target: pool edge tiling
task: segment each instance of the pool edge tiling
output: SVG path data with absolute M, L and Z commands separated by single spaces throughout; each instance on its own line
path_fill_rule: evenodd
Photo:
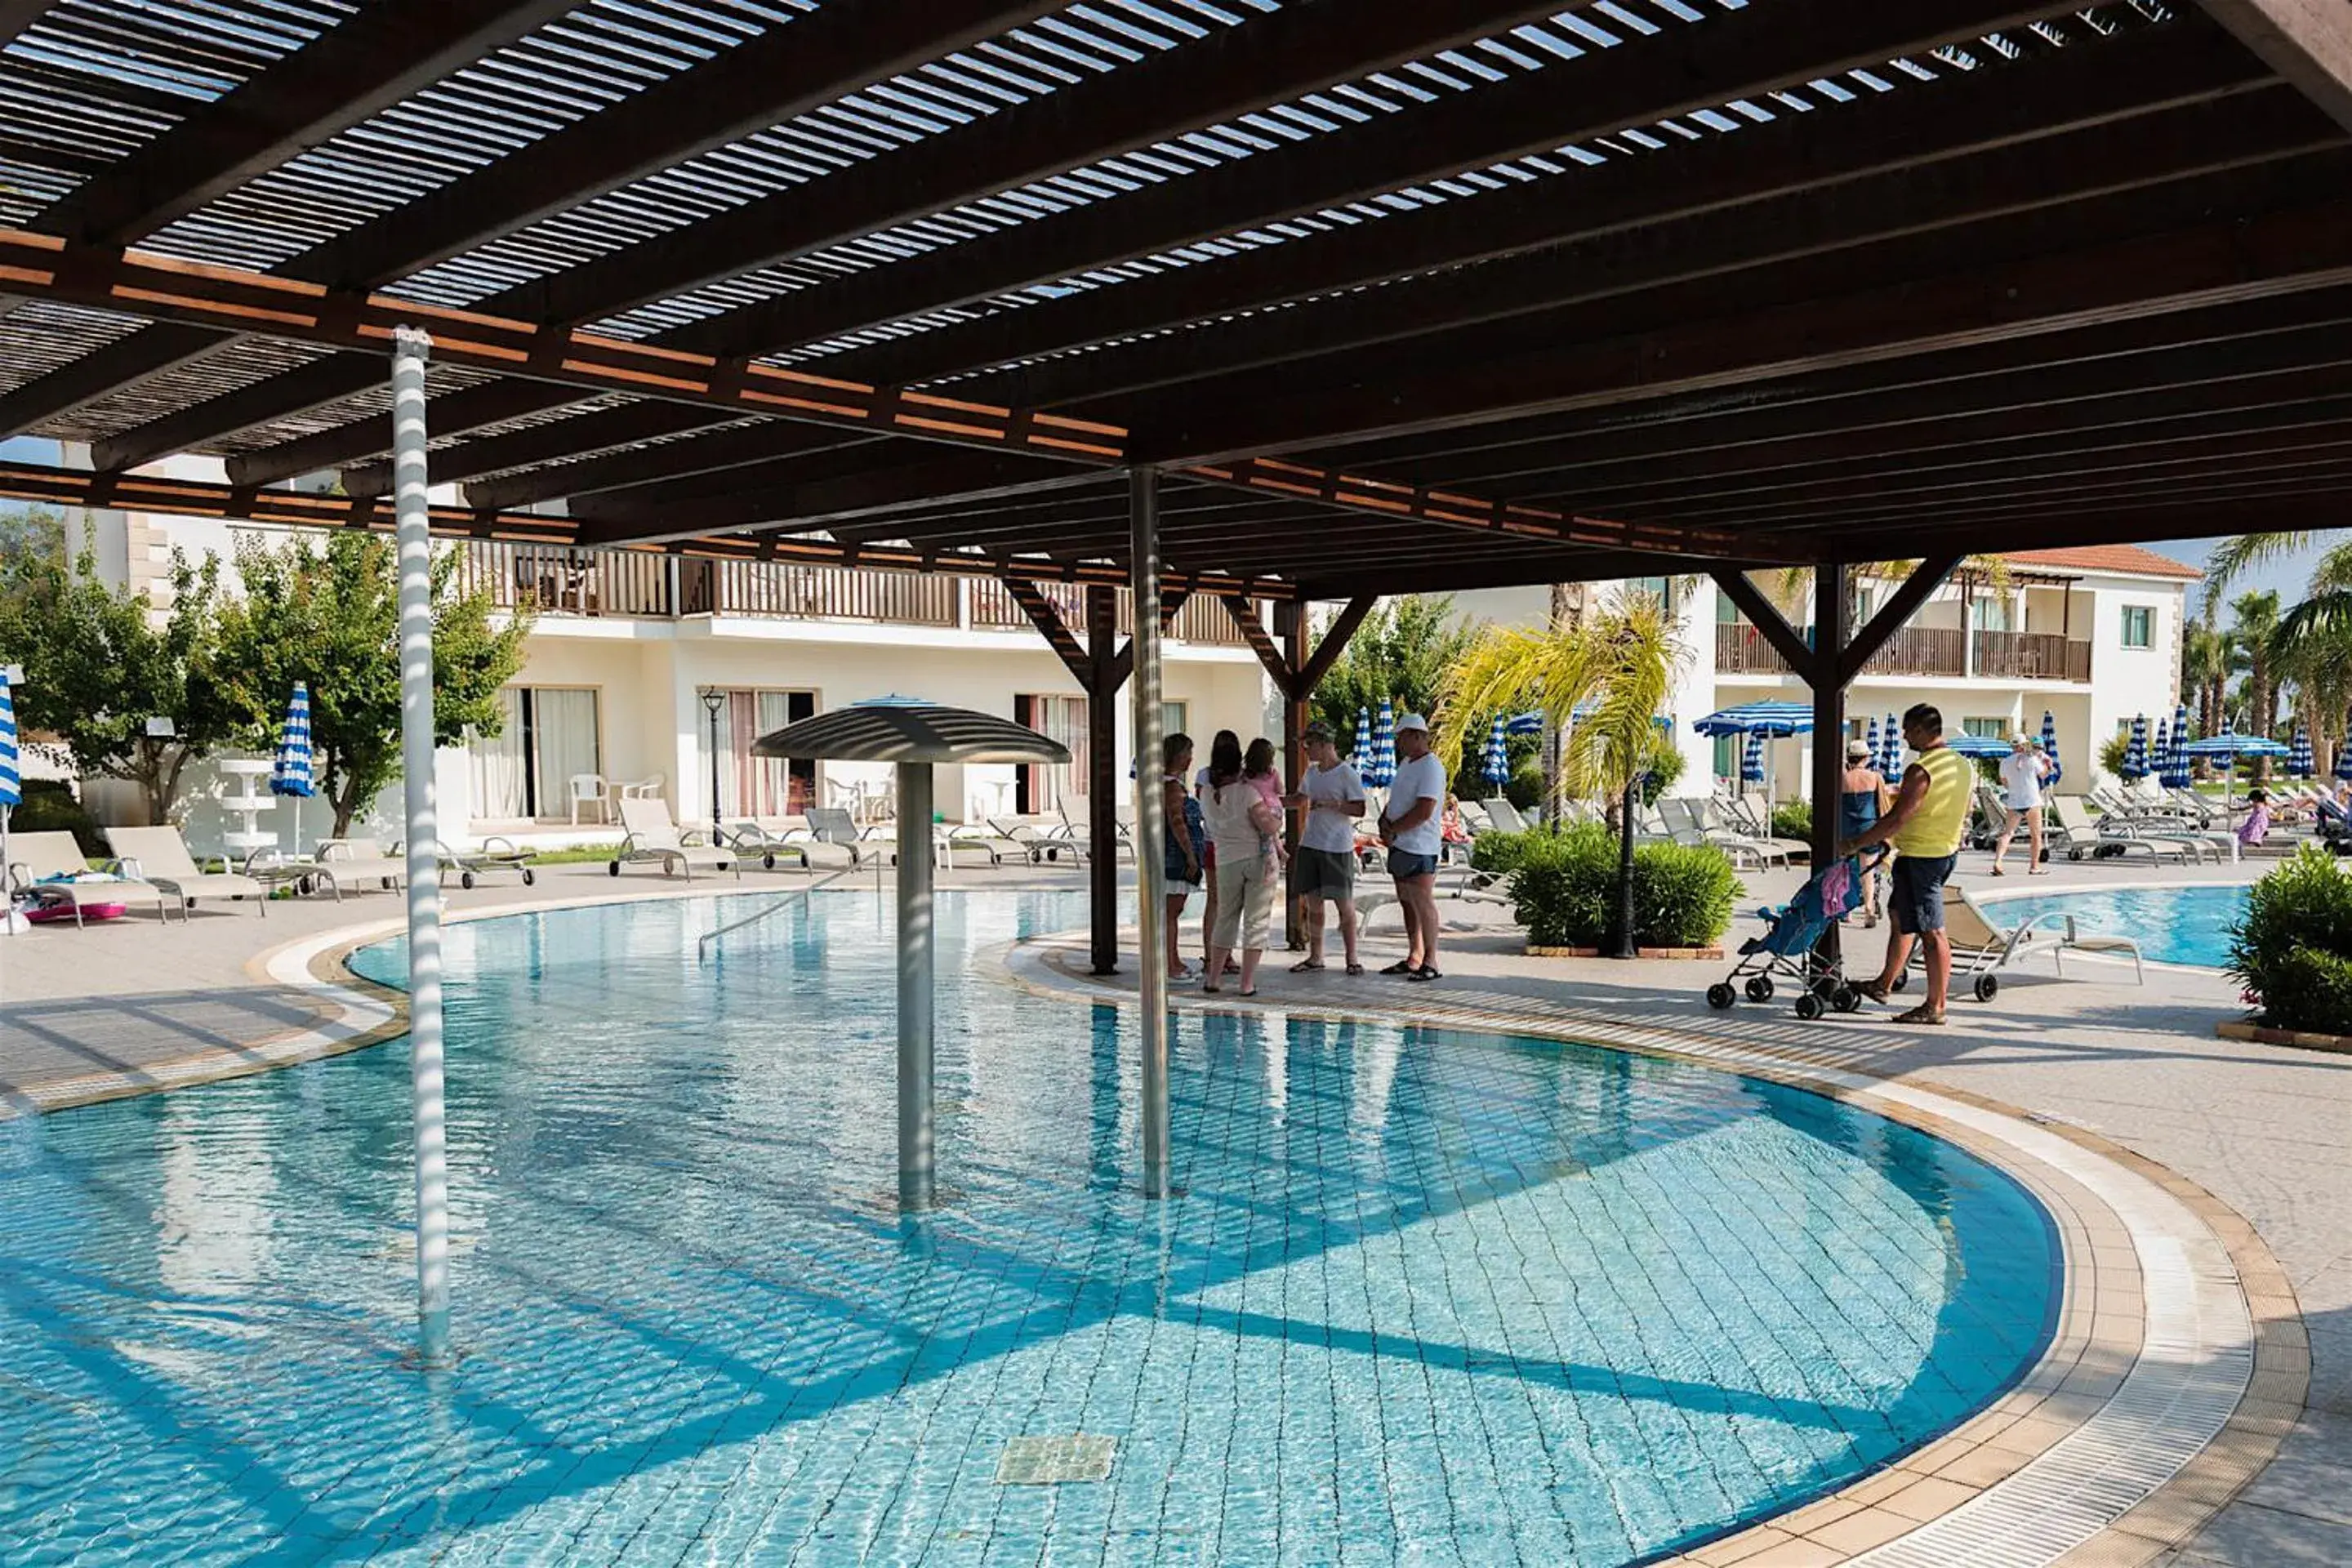
M 1438 1026 L 1505 1030 L 1700 1063 L 1853 1101 L 1958 1143 L 2024 1183 L 2060 1226 L 2067 1258 L 2060 1328 L 2041 1362 L 2015 1389 L 1924 1448 L 1822 1500 L 1657 1562 L 1712 1568 L 1745 1563 L 1912 1568 L 1955 1564 L 2004 1568 L 2049 1563 L 2121 1568 L 2151 1561 L 2189 1536 L 2261 1471 L 2300 1412 L 2309 1368 L 2308 1341 L 2283 1271 L 2248 1223 L 2198 1185 L 2099 1137 L 1963 1090 L 1898 1081 L 1828 1049 L 1768 1048 L 1646 1019 L 1454 992 L 1445 999 L 1417 993 L 1408 1016 Z M 1074 1000 L 1132 1007 L 1131 990 L 1085 971 L 1078 938 L 1070 932 L 1022 943 L 1007 955 L 1012 983 Z M 1336 1018 L 1400 1016 L 1380 1005 L 1305 1006 L 1286 1000 L 1280 1011 Z M 1248 1005 L 1181 995 L 1171 1002 L 1181 1010 L 1241 1011 Z

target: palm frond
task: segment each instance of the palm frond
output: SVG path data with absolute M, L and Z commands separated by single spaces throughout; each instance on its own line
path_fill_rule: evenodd
M 2205 590 L 2207 605 L 2217 605 L 2229 585 L 2244 572 L 2306 546 L 2316 535 L 2310 531 L 2245 533 L 2229 537 L 2213 549 L 2207 563 Z
M 2280 621 L 2272 637 L 2273 646 L 2283 655 L 2292 658 L 2326 642 L 2332 649 L 2337 639 L 2352 639 L 2352 588 L 2341 588 L 2315 595 L 2291 610 Z

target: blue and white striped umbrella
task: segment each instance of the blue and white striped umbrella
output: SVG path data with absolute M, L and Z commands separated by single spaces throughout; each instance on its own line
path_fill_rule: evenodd
M 2177 707 L 2170 737 L 2160 774 L 2161 783 L 2168 788 L 2188 788 L 2192 781 L 2187 752 L 2189 718 L 2185 703 Z
M 1764 739 L 1761 731 L 1750 731 L 1748 734 L 1742 754 L 1740 767 L 1740 782 L 1744 784 L 1763 785 L 1766 782 L 1763 750 Z
M 310 798 L 314 795 L 313 768 L 309 698 L 305 682 L 296 682 L 283 720 L 268 789 L 273 795 Z
M 1507 781 L 1509 771 L 1506 742 L 1506 719 L 1498 714 L 1492 721 L 1484 756 L 1484 775 L 1489 784 L 1499 787 Z
M 1711 737 L 1730 734 L 1760 734 L 1769 737 L 1784 737 L 1811 732 L 1813 713 L 1810 705 L 1781 701 L 1758 701 L 1719 710 L 1696 721 L 1694 727 L 1698 733 Z
M 1385 787 L 1393 781 L 1395 769 L 1394 719 L 1392 705 L 1389 700 L 1383 699 L 1379 709 L 1372 733 L 1370 766 L 1363 772 L 1363 782 L 1375 787 Z
M 2137 782 L 2148 773 L 2147 744 L 2147 721 L 2145 715 L 2136 715 L 2131 723 L 2128 739 L 2120 769 L 2122 778 L 2127 782 Z
M 1889 780 L 1898 779 L 1902 775 L 1904 743 L 1899 722 L 1895 713 L 1886 715 L 1884 730 L 1884 751 L 1881 755 L 1879 772 Z
M 1511 735 L 1529 735 L 1540 733 L 1544 726 L 1544 716 L 1538 711 L 1530 710 L 1508 717 L 1505 721 L 1506 733 Z
M 2294 778 L 2310 779 L 2316 771 L 2314 749 L 2307 726 L 2298 720 L 2292 740 L 2287 772 Z
M 2042 747 L 2049 763 L 2049 771 L 2044 783 L 2045 786 L 2054 786 L 2063 776 L 2063 767 L 2059 751 L 2054 717 L 2051 710 L 2045 709 L 2041 731 Z
M 1884 748 L 1880 721 L 1874 716 L 1868 720 L 1864 739 L 1867 751 L 1866 762 L 1874 770 L 1879 769 L 1884 754 Z
M 1352 750 L 1349 760 L 1361 775 L 1369 770 L 1371 754 L 1371 737 L 1370 710 L 1360 707 L 1359 716 Z
M 2163 783 L 2163 775 L 2169 765 L 2170 754 L 2170 735 L 2168 721 L 2159 716 L 2150 747 L 2147 762 L 2147 773 L 2158 777 L 2159 784 Z
M 2232 759 L 2243 756 L 2264 757 L 2284 757 L 2290 755 L 2290 747 L 2268 737 L 2225 731 L 2221 733 L 2189 743 L 2184 749 L 2189 756 Z
M 9 684 L 5 673 L 0 673 L 0 813 L 15 806 L 21 802 L 21 784 L 17 731 Z

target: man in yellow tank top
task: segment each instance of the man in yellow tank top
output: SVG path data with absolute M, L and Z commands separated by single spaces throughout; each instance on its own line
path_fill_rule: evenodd
M 1906 772 L 1894 804 L 1867 832 L 1838 847 L 1842 858 L 1886 842 L 1897 855 L 1887 901 L 1892 928 L 1885 967 L 1877 979 L 1857 987 L 1873 1000 L 1885 1001 L 1904 971 L 1915 939 L 1925 941 L 1927 994 L 1925 1002 L 1893 1020 L 1904 1024 L 1939 1025 L 1945 1023 L 1951 961 L 1941 892 L 1955 866 L 1973 795 L 1972 765 L 1944 744 L 1940 710 L 1922 702 L 1903 715 L 1904 738 L 1917 756 Z

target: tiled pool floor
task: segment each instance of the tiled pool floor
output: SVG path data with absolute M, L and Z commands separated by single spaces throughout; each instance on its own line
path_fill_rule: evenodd
M 1073 921 L 1064 894 L 944 899 L 940 1158 L 950 1206 L 918 1225 L 891 1213 L 890 934 L 870 899 L 823 899 L 698 969 L 692 938 L 715 919 L 703 901 L 562 911 L 452 930 L 450 1100 L 459 1366 L 432 1378 L 408 1369 L 406 1056 L 399 1045 L 244 1080 L 0 1126 L 0 1534 L 10 1562 L 893 1563 L 1625 1563 L 1820 1489 L 1948 1426 L 2029 1362 L 2047 1330 L 2054 1259 L 2042 1217 L 2005 1176 L 1920 1133 L 1793 1090 L 1640 1058 L 1456 1033 L 1274 1019 L 1181 1019 L 1174 1075 L 1181 1200 L 1150 1205 L 1119 1184 L 1135 1146 L 1133 1071 L 1116 1020 L 960 973 L 994 943 Z M 1000 1485 L 1008 1441 L 1081 1434 L 1115 1444 L 1108 1479 Z

